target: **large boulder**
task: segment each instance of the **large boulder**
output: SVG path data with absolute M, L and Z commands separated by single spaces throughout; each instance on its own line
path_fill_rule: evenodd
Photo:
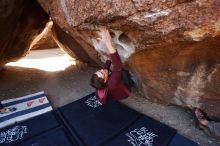
M 211 117 L 215 117 L 220 118 L 220 83 L 220 15 L 220 0 L 214 0 L 210 1 L 206 0 L 114 0 L 109 1 L 103 0 L 82 0 L 78 1 L 74 0 L 37 0 L 50 16 L 53 21 L 64 35 L 56 40 L 65 44 L 72 39 L 79 45 L 84 55 L 87 53 L 90 59 L 99 64 L 106 59 L 106 49 L 102 42 L 98 39 L 100 36 L 99 26 L 103 25 L 109 27 L 113 39 L 113 43 L 117 49 L 126 67 L 130 69 L 138 79 L 139 90 L 146 97 L 153 101 L 185 107 L 192 108 L 199 105 Z M 78 49 L 74 49 L 74 45 L 69 44 L 67 49 L 77 56 Z M 69 38 L 66 40 L 63 38 L 66 34 Z
M 198 106 L 199 106 L 207 112 L 210 117 L 220 117 L 220 108 L 218 105 L 220 102 L 220 52 L 219 45 L 220 37 L 207 39 L 206 41 L 198 42 L 190 46 L 184 47 L 180 49 L 178 48 L 163 48 L 148 50 L 144 50 L 135 54 L 129 59 L 128 63 L 130 67 L 135 73 L 139 77 L 140 87 L 144 95 L 151 100 L 162 103 L 167 104 L 179 105 L 179 106 L 192 108 Z
M 34 39 L 44 28 L 49 18 L 49 17 L 40 6 L 37 2 L 36 0 L 1 0 L 0 3 L 0 67 L 7 63 L 8 62 L 16 60 L 26 55 L 29 49 L 29 47 L 31 43 Z

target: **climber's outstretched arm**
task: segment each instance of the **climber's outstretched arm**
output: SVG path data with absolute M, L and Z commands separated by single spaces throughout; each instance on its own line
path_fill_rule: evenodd
M 102 35 L 102 40 L 105 44 L 110 54 L 114 54 L 116 51 L 116 49 L 112 46 L 110 33 L 109 32 L 106 28 L 107 27 L 101 27 L 101 30 L 100 28 Z

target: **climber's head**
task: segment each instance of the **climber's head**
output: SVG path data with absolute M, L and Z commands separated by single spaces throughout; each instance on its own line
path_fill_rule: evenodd
M 100 89 L 105 88 L 108 78 L 108 70 L 106 69 L 101 69 L 97 71 L 96 71 L 92 76 L 90 80 L 90 85 L 95 88 L 98 89 Z

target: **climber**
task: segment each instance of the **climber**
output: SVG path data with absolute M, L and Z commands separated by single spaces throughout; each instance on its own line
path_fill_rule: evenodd
M 122 69 L 122 64 L 119 55 L 116 50 L 113 46 L 111 42 L 111 37 L 109 32 L 105 27 L 101 27 L 102 39 L 106 46 L 111 59 L 106 61 L 104 68 L 97 71 L 93 74 L 90 81 L 90 85 L 95 88 L 96 88 L 96 96 L 103 105 L 106 101 L 108 96 L 109 97 L 114 100 L 119 100 L 124 99 L 128 97 L 131 91 L 131 87 L 132 87 L 134 83 L 131 79 L 131 76 L 128 71 L 126 71 Z M 109 70 L 111 65 L 111 61 L 112 61 L 113 66 L 112 73 L 109 77 Z
M 208 132 L 213 136 L 218 139 L 220 139 L 220 122 L 211 121 L 207 120 L 207 119 L 204 114 L 201 110 L 200 108 L 194 108 L 194 113 L 196 120 L 197 126 L 201 129 L 205 130 L 208 129 Z

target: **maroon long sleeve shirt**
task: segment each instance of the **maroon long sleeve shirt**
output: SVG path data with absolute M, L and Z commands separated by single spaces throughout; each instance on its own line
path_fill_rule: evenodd
M 106 88 L 107 92 L 107 96 L 113 99 L 118 100 L 124 99 L 128 97 L 130 93 L 130 91 L 124 83 L 122 79 L 122 64 L 119 56 L 117 52 L 113 53 L 115 54 L 110 54 L 110 55 L 112 62 L 113 66 L 112 73 L 107 82 L 107 86 Z M 105 64 L 104 69 L 108 69 L 109 70 L 111 65 L 111 61 L 109 60 L 107 60 Z

